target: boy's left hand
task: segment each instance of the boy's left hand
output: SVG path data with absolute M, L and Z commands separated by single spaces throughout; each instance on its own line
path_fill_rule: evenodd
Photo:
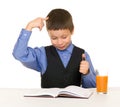
M 85 60 L 85 54 L 82 54 L 82 62 L 81 60 L 80 65 L 79 72 L 83 74 L 87 74 L 89 71 L 89 62 Z

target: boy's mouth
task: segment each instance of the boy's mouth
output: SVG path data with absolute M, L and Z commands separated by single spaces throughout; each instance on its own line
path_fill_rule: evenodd
M 61 46 L 63 47 L 58 47 L 58 49 L 63 50 L 65 49 L 65 46 Z

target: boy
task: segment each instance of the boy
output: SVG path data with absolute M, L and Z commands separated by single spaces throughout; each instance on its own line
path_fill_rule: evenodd
M 87 52 L 81 48 L 76 47 L 73 43 L 72 45 L 71 37 L 74 31 L 74 27 L 71 14 L 66 10 L 64 9 L 53 9 L 47 16 L 46 18 L 42 18 L 40 17 L 33 20 L 28 23 L 25 29 L 22 29 L 22 30 L 14 48 L 13 52 L 13 56 L 18 60 L 24 65 L 29 68 L 33 69 L 41 73 L 41 87 L 44 88 L 52 88 L 54 87 L 63 88 L 69 85 L 74 85 L 81 86 L 82 84 L 82 87 L 87 88 L 96 87 L 96 82 L 95 80 L 96 74 L 95 72 L 89 56 Z M 44 22 L 46 22 L 46 28 L 52 44 L 51 46 L 41 47 L 32 48 L 27 46 L 29 39 L 31 35 L 33 27 L 34 28 L 39 28 L 41 32 L 44 25 Z

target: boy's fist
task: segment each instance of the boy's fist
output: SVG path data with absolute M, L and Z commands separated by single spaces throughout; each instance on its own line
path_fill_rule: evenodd
M 79 72 L 83 74 L 87 74 L 89 70 L 89 65 L 88 61 L 85 60 L 85 54 L 82 54 L 82 62 L 81 60 L 80 65 Z

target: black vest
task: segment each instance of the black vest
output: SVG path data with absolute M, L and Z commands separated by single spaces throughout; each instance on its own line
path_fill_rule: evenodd
M 41 87 L 44 88 L 55 88 L 53 87 L 63 88 L 69 85 L 73 85 L 80 86 L 81 84 L 81 73 L 79 71 L 79 66 L 82 59 L 82 55 L 84 52 L 84 50 L 79 48 L 75 46 L 74 46 L 72 54 L 70 59 L 66 68 L 64 66 L 55 48 L 56 47 L 51 46 L 47 46 L 46 48 L 45 46 L 45 49 L 47 57 L 47 65 L 48 63 L 46 71 L 42 76 L 41 74 Z

